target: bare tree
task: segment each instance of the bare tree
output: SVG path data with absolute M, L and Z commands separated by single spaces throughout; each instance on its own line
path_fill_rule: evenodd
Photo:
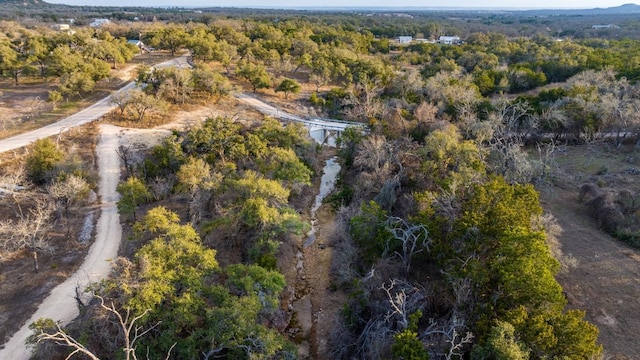
M 378 172 L 383 170 L 383 168 L 388 167 L 390 160 L 393 155 L 391 147 L 391 143 L 386 140 L 384 136 L 377 135 L 373 135 L 366 138 L 359 144 L 357 154 L 354 160 L 354 166 L 358 167 L 362 170 L 367 171 Z
M 145 328 L 134 325 L 150 311 L 149 308 L 139 315 L 131 318 L 129 308 L 124 315 L 118 311 L 112 301 L 109 306 L 105 305 L 104 299 L 100 296 L 96 296 L 100 301 L 100 307 L 117 318 L 119 327 L 123 334 L 124 344 L 122 350 L 124 352 L 126 360 L 137 360 L 136 349 L 136 343 L 138 340 L 161 324 L 160 322 Z M 83 354 L 93 360 L 101 360 L 96 355 L 75 339 L 61 328 L 59 323 L 55 323 L 55 332 L 47 332 L 45 328 L 34 323 L 32 326 L 36 332 L 35 337 L 35 342 L 40 343 L 44 341 L 52 341 L 59 345 L 66 346 L 73 349 L 72 353 L 65 358 L 68 359 L 78 353 Z M 53 322 L 48 319 L 40 319 L 38 322 L 42 324 L 48 324 Z M 173 344 L 167 354 L 166 359 L 169 359 L 172 350 L 176 344 Z
M 69 233 L 68 220 L 67 220 L 71 207 L 86 198 L 90 190 L 88 183 L 82 177 L 71 174 L 69 175 L 63 180 L 56 181 L 48 187 L 48 191 L 52 198 L 56 200 L 59 205 L 64 211 L 64 217 L 67 224 L 67 233 Z
M 55 323 L 55 327 L 56 331 L 52 333 L 46 332 L 42 329 L 35 330 L 41 332 L 36 335 L 36 342 L 40 343 L 44 341 L 50 341 L 55 343 L 55 344 L 72 348 L 73 350 L 64 360 L 68 360 L 76 354 L 82 354 L 86 356 L 92 360 L 101 360 L 83 345 L 79 342 L 69 335 L 61 328 L 59 323 Z M 43 318 L 38 321 L 44 320 Z
M 132 168 L 132 146 L 130 145 L 126 145 L 120 144 L 116 152 L 118 156 L 122 161 L 125 167 L 126 175 L 127 177 L 131 176 Z
M 446 360 L 459 359 L 463 358 L 465 351 L 465 347 L 470 346 L 474 337 L 470 331 L 466 331 L 467 328 L 464 319 L 457 311 L 453 311 L 450 317 L 444 321 L 444 323 L 432 320 L 428 328 L 421 333 L 421 337 L 426 339 L 432 344 L 431 349 L 435 355 Z
M 514 103 L 505 98 L 501 98 L 493 104 L 496 110 L 495 114 L 498 120 L 496 131 L 498 136 L 510 138 L 514 138 L 519 142 L 523 142 L 531 136 L 533 131 L 537 129 L 539 125 L 539 121 L 538 117 L 534 116 L 531 106 L 526 102 L 518 102 Z
M 413 256 L 428 249 L 432 242 L 428 235 L 428 231 L 425 226 L 421 224 L 417 225 L 410 224 L 404 219 L 397 217 L 389 217 L 387 220 L 385 225 L 387 230 L 391 233 L 392 237 L 391 241 L 399 241 L 401 245 L 401 250 L 393 253 L 402 261 L 404 273 L 409 274 L 411 263 Z
M 51 201 L 37 199 L 34 207 L 30 209 L 28 213 L 22 215 L 15 220 L 9 220 L 5 219 L 0 221 L 0 230 L 2 230 L 2 250 L 7 251 L 13 251 L 27 248 L 32 251 L 34 266 L 34 271 L 38 271 L 37 251 L 49 250 L 50 246 L 48 243 L 49 235 L 48 233 L 54 225 L 50 220 L 54 207 Z
M 109 306 L 105 306 L 103 297 L 97 296 L 100 300 L 100 306 L 105 310 L 112 314 L 116 317 L 123 332 L 125 344 L 123 350 L 125 354 L 125 359 L 128 360 L 132 359 L 137 360 L 135 344 L 140 338 L 160 325 L 160 321 L 144 330 L 139 326 L 135 326 L 135 323 L 146 315 L 151 310 L 147 309 L 139 315 L 132 318 L 130 318 L 130 309 L 126 309 L 126 313 L 124 316 L 117 310 L 112 302 Z M 173 348 L 174 344 L 169 351 Z
M 22 217 L 23 213 L 22 208 L 18 199 L 21 189 L 29 187 L 30 184 L 28 182 L 25 168 L 21 166 L 10 171 L 0 177 L 0 194 L 5 195 L 10 195 L 17 209 L 16 216 Z
M 311 74 L 308 81 L 316 86 L 316 92 L 319 92 L 321 87 L 329 83 L 329 75 L 322 73 L 318 74 L 315 73 Z
M 553 215 L 549 213 L 545 213 L 536 219 L 534 225 L 539 229 L 545 231 L 546 237 L 546 242 L 550 250 L 552 255 L 560 264 L 560 270 L 565 272 L 572 268 L 575 268 L 578 264 L 578 260 L 570 254 L 566 254 L 563 252 L 562 245 L 559 240 L 559 236 L 562 234 L 563 230 L 561 226 Z
M 388 286 L 384 282 L 380 288 L 386 295 L 388 305 L 386 314 L 384 318 L 385 322 L 390 323 L 391 319 L 396 319 L 395 328 L 399 333 L 409 327 L 409 316 L 419 310 L 424 308 L 426 297 L 426 290 L 420 286 L 412 284 L 406 281 L 397 279 L 392 279 Z
M 464 74 L 460 69 L 456 69 L 450 72 L 444 70 L 426 80 L 424 90 L 426 99 L 437 106 L 440 113 L 444 113 L 447 108 L 453 107 L 457 109 L 462 108 L 471 108 L 482 98 L 477 88 L 473 83 L 473 78 L 468 74 Z
M 364 121 L 368 121 L 377 117 L 382 114 L 384 106 L 379 97 L 384 89 L 385 88 L 376 82 L 365 79 L 354 86 L 354 91 L 350 94 L 349 98 L 345 100 L 345 105 L 349 108 L 346 112 L 349 117 L 355 120 Z
M 129 91 L 121 91 L 114 93 L 111 97 L 111 103 L 117 106 L 119 110 L 119 113 L 121 116 L 124 115 L 126 108 L 130 105 L 131 101 L 131 92 Z
M 154 200 L 158 201 L 164 199 L 171 194 L 172 189 L 175 184 L 175 179 L 173 178 L 160 177 L 156 177 L 149 182 L 150 189 L 152 193 Z

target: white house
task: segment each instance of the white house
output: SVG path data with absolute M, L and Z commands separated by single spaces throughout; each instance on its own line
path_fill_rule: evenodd
M 412 36 L 399 36 L 398 39 L 398 43 L 403 44 L 407 44 L 411 43 L 413 39 Z
M 607 25 L 601 24 L 603 25 L 592 25 L 592 29 L 606 29 L 615 28 L 619 28 L 618 26 L 611 24 L 605 24 Z
M 144 43 L 140 40 L 131 39 L 127 41 L 130 44 L 132 44 L 138 47 L 143 47 L 144 45 Z
M 60 31 L 69 31 L 70 29 L 70 25 L 68 24 L 55 24 L 51 26 L 54 29 Z
M 126 43 L 134 45 L 140 49 L 140 54 L 145 53 L 143 52 L 148 52 L 150 51 L 141 40 L 131 39 L 126 41 L 128 42 Z
M 452 44 L 459 44 L 460 42 L 460 37 L 456 36 L 440 36 L 438 42 L 438 43 L 443 44 L 451 45 Z
M 100 27 L 108 23 L 110 23 L 110 21 L 109 19 L 99 18 L 95 18 L 94 21 L 89 24 L 89 26 L 94 27 Z

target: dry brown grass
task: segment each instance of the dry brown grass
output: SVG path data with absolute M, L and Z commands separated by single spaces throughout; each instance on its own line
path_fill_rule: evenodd
M 40 303 L 56 285 L 62 282 L 78 268 L 88 249 L 88 244 L 82 244 L 77 241 L 84 219 L 84 215 L 90 211 L 99 211 L 90 204 L 81 208 L 73 208 L 68 219 L 71 232 L 67 233 L 65 221 L 56 221 L 50 234 L 51 251 L 38 253 L 40 271 L 35 272 L 33 266 L 31 252 L 26 250 L 1 254 L 0 259 L 0 317 L 0 340 L 2 343 L 28 319 Z M 69 155 L 92 167 L 94 163 L 94 149 L 98 134 L 96 126 L 89 124 L 64 134 L 60 139 L 59 145 Z M 10 171 L 24 160 L 26 149 L 3 154 L 0 158 L 5 171 Z M 12 216 L 15 206 L 11 198 L 0 199 L 0 217 L 5 218 Z M 36 190 L 31 196 L 19 198 L 25 208 L 39 198 L 47 195 L 42 191 Z

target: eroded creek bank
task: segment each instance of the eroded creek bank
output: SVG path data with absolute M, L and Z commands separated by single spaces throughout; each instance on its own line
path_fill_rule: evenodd
M 330 205 L 323 204 L 323 200 L 334 190 L 338 175 L 340 171 L 340 165 L 335 154 L 335 148 L 324 147 L 322 157 L 324 164 L 322 176 L 316 186 L 317 192 L 312 206 L 309 212 L 309 217 L 312 228 L 307 234 L 300 239 L 296 247 L 294 263 L 295 269 L 295 288 L 290 307 L 293 313 L 289 333 L 299 345 L 299 358 L 324 359 L 328 358 L 328 341 L 330 333 L 339 317 L 340 311 L 347 298 L 344 293 L 332 286 L 331 275 L 331 267 L 334 249 L 331 245 L 331 240 L 336 229 L 335 214 Z

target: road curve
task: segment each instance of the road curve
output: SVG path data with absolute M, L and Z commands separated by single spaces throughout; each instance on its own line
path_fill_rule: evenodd
M 79 112 L 57 122 L 32 131 L 11 137 L 6 139 L 0 140 L 0 152 L 5 152 L 26 146 L 39 139 L 56 135 L 65 132 L 74 127 L 80 126 L 98 119 L 110 111 L 117 107 L 111 103 L 111 96 L 108 96 Z M 179 67 L 184 67 L 189 66 L 187 61 L 188 54 L 166 61 L 155 66 L 159 68 L 172 66 Z M 116 93 L 123 92 L 132 89 L 136 86 L 134 82 L 132 82 L 116 91 Z
M 111 270 L 111 260 L 117 257 L 122 234 L 116 203 L 120 197 L 116 189 L 120 179 L 120 158 L 116 152 L 120 144 L 121 128 L 101 123 L 100 128 L 101 135 L 96 150 L 99 175 L 99 192 L 101 203 L 101 211 L 96 230 L 96 237 L 81 267 L 67 280 L 55 287 L 30 318 L 0 349 L 0 360 L 28 360 L 31 356 L 31 350 L 24 344 L 31 332 L 27 326 L 41 318 L 49 318 L 66 324 L 78 316 L 79 312 L 75 298 L 76 288 L 83 290 L 90 284 L 106 278 Z M 70 117 L 36 130 L 9 138 L 0 141 L 0 152 L 5 152 L 25 146 L 38 139 L 48 137 L 95 120 L 115 108 L 109 96 Z M 167 67 L 171 66 L 182 67 L 188 66 L 187 55 L 161 63 L 156 67 Z M 134 88 L 136 83 L 130 83 L 117 91 L 125 91 Z
M 276 118 L 298 122 L 303 124 L 308 127 L 313 127 L 322 128 L 330 130 L 343 131 L 349 127 L 359 127 L 363 128 L 364 124 L 361 123 L 345 121 L 333 119 L 309 118 L 305 118 L 285 112 L 280 109 L 268 104 L 253 96 L 243 93 L 239 93 L 234 96 L 241 101 L 254 108 L 266 115 Z
M 101 132 L 100 139 L 96 149 L 100 179 L 99 184 L 99 193 L 101 200 L 101 214 L 97 224 L 95 241 L 92 245 L 83 263 L 76 273 L 54 288 L 32 316 L 9 340 L 0 351 L 0 359 L 23 360 L 29 359 L 31 355 L 30 351 L 25 345 L 25 341 L 31 332 L 28 328 L 29 324 L 41 318 L 50 318 L 66 324 L 80 314 L 75 300 L 76 286 L 83 290 L 91 283 L 105 278 L 109 275 L 111 268 L 111 260 L 117 257 L 122 232 L 116 205 L 119 198 L 116 188 L 120 178 L 120 160 L 116 152 L 120 143 L 119 138 L 119 128 L 111 125 L 101 124 L 100 128 Z

